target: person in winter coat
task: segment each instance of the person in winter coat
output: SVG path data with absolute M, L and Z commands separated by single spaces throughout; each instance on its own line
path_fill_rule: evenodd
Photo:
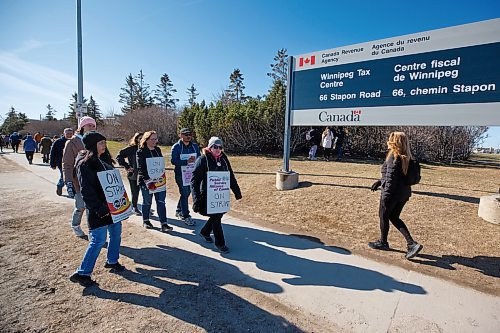
M 5 145 L 5 137 L 4 135 L 0 135 L 0 151 L 3 152 L 3 149 Z
M 414 241 L 405 223 L 400 219 L 400 215 L 405 205 L 408 201 L 411 195 L 411 187 L 407 183 L 406 178 L 410 161 L 412 158 L 408 139 L 404 132 L 392 132 L 389 137 L 387 144 L 389 150 L 385 161 L 381 169 L 382 178 L 378 180 L 372 185 L 371 190 L 376 191 L 380 186 L 381 194 L 379 208 L 380 227 L 381 235 L 380 240 L 368 243 L 371 248 L 379 250 L 389 250 L 389 244 L 387 240 L 389 230 L 389 221 L 397 228 L 404 237 L 407 243 L 407 249 L 406 258 L 410 259 L 417 255 L 422 249 L 422 245 Z
M 189 210 L 188 199 L 191 193 L 190 186 L 190 177 L 184 178 L 186 169 L 190 166 L 194 166 L 195 161 L 200 155 L 200 151 L 198 145 L 192 141 L 192 135 L 191 130 L 187 128 L 182 128 L 179 135 L 180 140 L 172 146 L 171 157 L 171 163 L 175 166 L 174 170 L 175 180 L 179 190 L 180 196 L 177 206 L 176 212 L 176 216 L 182 219 L 185 224 L 189 226 L 195 225 L 195 222 L 191 218 Z
M 321 145 L 323 147 L 324 153 L 324 157 L 326 161 L 330 161 L 330 158 L 333 145 L 334 141 L 334 137 L 333 133 L 330 129 L 329 127 L 325 127 L 325 128 L 322 134 Z
M 102 248 L 106 242 L 109 233 L 109 242 L 107 248 L 107 260 L 104 267 L 109 269 L 113 272 L 122 272 L 125 268 L 118 262 L 119 258 L 119 251 L 121 240 L 122 226 L 121 222 L 113 222 L 103 189 L 100 183 L 97 173 L 99 172 L 113 169 L 113 160 L 106 146 L 106 138 L 98 132 L 89 132 L 84 135 L 82 139 L 85 150 L 81 151 L 78 156 L 76 162 L 76 172 L 81 188 L 81 193 L 85 206 L 88 211 L 87 218 L 90 240 L 82 261 L 76 272 L 70 276 L 70 281 L 80 284 L 87 287 L 96 283 L 90 278 L 96 262 Z
M 69 128 L 65 128 L 63 134 L 60 138 L 56 138 L 53 143 L 50 152 L 50 157 L 49 159 L 50 163 L 50 167 L 55 170 L 57 168 L 60 173 L 60 177 L 58 182 L 56 186 L 56 191 L 57 195 L 62 196 L 62 190 L 64 186 L 64 179 L 63 175 L 62 166 L 63 153 L 66 141 L 73 137 L 73 129 Z
M 211 137 L 209 141 L 208 146 L 200 157 L 196 160 L 191 183 L 191 187 L 193 202 L 193 211 L 209 217 L 209 218 L 200 232 L 200 236 L 207 242 L 212 243 L 213 241 L 210 235 L 213 232 L 217 249 L 223 253 L 229 252 L 229 248 L 226 245 L 221 220 L 225 213 L 211 214 L 207 213 L 207 172 L 212 171 L 229 171 L 230 179 L 230 187 L 235 196 L 236 200 L 240 200 L 242 195 L 228 158 L 223 152 L 223 143 L 221 139 L 217 137 Z
M 161 150 L 157 145 L 158 139 L 156 131 L 146 131 L 140 141 L 137 153 L 138 181 L 141 191 L 143 199 L 142 210 L 143 226 L 148 229 L 154 228 L 149 219 L 153 196 L 154 194 L 155 199 L 162 232 L 170 232 L 173 228 L 167 223 L 166 200 L 166 190 L 154 193 L 150 193 L 149 190 L 154 188 L 154 180 L 149 176 L 147 159 L 152 158 L 163 157 Z
M 320 145 L 321 141 L 321 135 L 319 131 L 315 128 L 311 126 L 311 130 L 309 131 L 307 135 L 310 146 L 309 155 L 309 160 L 317 160 L 317 155 L 316 157 L 318 146 Z
M 40 142 L 41 153 L 43 157 L 43 163 L 49 163 L 49 159 L 50 151 L 52 145 L 52 141 L 48 135 L 46 133 L 42 138 Z
M 33 163 L 33 156 L 37 148 L 37 144 L 36 142 L 31 135 L 27 135 L 23 144 L 23 148 L 25 152 L 26 157 L 30 165 L 31 164 Z
M 11 146 L 13 150 L 14 153 L 18 153 L 18 149 L 21 141 L 21 138 L 17 132 L 13 132 L 10 136 L 10 140 Z
M 335 145 L 337 152 L 337 161 L 342 161 L 343 155 L 343 148 L 345 137 L 345 131 L 343 126 L 339 126 L 336 132 L 336 141 Z
M 87 116 L 85 116 L 80 119 L 79 125 L 79 129 L 75 135 L 65 143 L 65 147 L 63 151 L 63 175 L 69 198 L 75 198 L 75 208 L 72 215 L 71 226 L 74 233 L 77 237 L 85 238 L 85 234 L 80 226 L 85 208 L 84 202 L 81 194 L 79 185 L 75 170 L 75 162 L 78 155 L 81 150 L 84 150 L 84 146 L 82 140 L 84 134 L 90 131 L 94 131 L 96 128 L 96 123 L 94 119 Z
M 116 158 L 118 163 L 127 170 L 127 176 L 130 185 L 132 197 L 132 203 L 134 210 L 137 215 L 141 215 L 141 212 L 138 207 L 138 198 L 140 189 L 138 183 L 138 174 L 137 159 L 136 155 L 141 138 L 142 140 L 143 133 L 135 133 L 135 135 L 131 138 L 129 142 L 129 146 L 120 150 Z

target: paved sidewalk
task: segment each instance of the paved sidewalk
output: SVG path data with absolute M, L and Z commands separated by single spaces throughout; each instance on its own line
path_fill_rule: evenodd
M 260 282 L 257 289 L 280 302 L 300 311 L 313 314 L 322 321 L 347 332 L 500 332 L 500 298 L 461 287 L 449 282 L 363 258 L 352 254 L 346 249 L 325 246 L 317 242 L 271 230 L 227 215 L 223 220 L 226 239 L 231 252 L 222 256 L 209 244 L 204 243 L 196 233 L 206 218 L 193 214 L 198 223 L 196 227 L 187 227 L 177 220 L 168 221 L 174 225 L 174 232 L 170 235 L 163 235 L 170 245 L 181 249 L 236 266 L 245 274 Z M 46 184 L 47 191 L 54 192 L 59 173 L 41 164 L 41 157 L 36 153 L 33 166 L 28 164 L 23 154 L 9 154 L 2 155 L 42 178 L 37 184 Z M 167 198 L 168 217 L 174 217 L 175 198 Z M 141 224 L 140 217 L 132 216 L 128 223 Z M 55 195 L 52 200 L 69 200 Z M 159 226 L 158 221 L 153 221 L 154 226 Z M 170 170 L 167 177 L 172 175 Z

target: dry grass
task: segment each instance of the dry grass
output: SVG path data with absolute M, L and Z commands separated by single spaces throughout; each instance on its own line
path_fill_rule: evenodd
M 378 207 L 379 193 L 370 192 L 370 186 L 379 176 L 381 161 L 366 161 L 356 160 L 340 162 L 309 161 L 297 158 L 291 161 L 291 168 L 300 174 L 300 185 L 298 189 L 287 191 L 277 191 L 275 187 L 275 173 L 281 166 L 283 160 L 273 157 L 231 156 L 230 160 L 243 193 L 243 200 L 233 202 L 231 214 L 272 228 L 313 237 L 328 245 L 346 248 L 353 252 L 376 260 L 388 262 L 408 269 L 451 280 L 496 295 L 500 295 L 500 226 L 485 222 L 477 216 L 479 200 L 481 196 L 497 193 L 500 186 L 500 160 L 490 156 L 479 156 L 478 161 L 457 164 L 453 166 L 422 164 L 422 183 L 413 187 L 413 195 L 403 211 L 402 218 L 407 224 L 414 238 L 425 246 L 423 252 L 411 262 L 403 259 L 405 244 L 402 236 L 392 227 L 389 236 L 389 242 L 396 251 L 380 252 L 367 249 L 367 242 L 379 238 Z M 172 167 L 167 160 L 169 195 L 177 195 L 177 189 L 173 180 Z M 112 151 L 123 145 L 111 143 Z M 162 152 L 171 152 L 169 147 Z

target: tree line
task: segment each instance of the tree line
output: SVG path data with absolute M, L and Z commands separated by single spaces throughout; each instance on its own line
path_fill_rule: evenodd
M 280 49 L 275 56 L 267 76 L 272 80 L 266 95 L 252 97 L 245 94 L 244 75 L 237 67 L 230 75 L 227 88 L 217 93 L 211 102 L 197 101 L 198 92 L 193 83 L 186 91 L 188 103 L 179 107 L 174 85 L 168 74 L 164 73 L 155 88 L 151 89 L 142 70 L 136 75 L 128 74 L 119 96 L 122 114 L 117 116 L 110 122 L 104 122 L 99 106 L 90 95 L 87 115 L 95 118 L 100 125 L 100 131 L 110 139 L 128 140 L 136 131 L 157 130 L 161 144 L 172 144 L 178 139 L 177 130 L 186 126 L 192 129 L 196 139 L 201 145 L 206 145 L 210 137 L 215 135 L 224 138 L 226 149 L 233 153 L 244 154 L 282 154 L 283 149 L 288 63 L 287 49 Z M 386 144 L 389 133 L 396 130 L 403 130 L 409 135 L 414 155 L 422 160 L 433 161 L 456 159 L 469 159 L 474 147 L 481 143 L 488 128 L 483 126 L 372 126 L 345 126 L 346 135 L 344 148 L 347 154 L 357 157 L 383 157 L 387 149 Z M 305 135 L 310 127 L 292 127 L 290 144 L 292 153 L 302 154 L 309 148 Z M 25 116 L 21 113 L 14 117 L 10 110 L 1 132 L 9 132 L 13 123 L 22 124 Z M 65 120 L 76 126 L 76 114 L 73 106 L 78 96 L 74 92 L 69 106 L 70 110 Z M 55 119 L 49 105 L 45 120 L 50 121 Z

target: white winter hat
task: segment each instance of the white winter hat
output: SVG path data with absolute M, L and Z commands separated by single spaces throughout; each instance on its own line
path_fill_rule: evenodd
M 214 136 L 210 138 L 208 144 L 208 148 L 210 148 L 215 145 L 218 145 L 223 146 L 223 141 L 218 137 Z

